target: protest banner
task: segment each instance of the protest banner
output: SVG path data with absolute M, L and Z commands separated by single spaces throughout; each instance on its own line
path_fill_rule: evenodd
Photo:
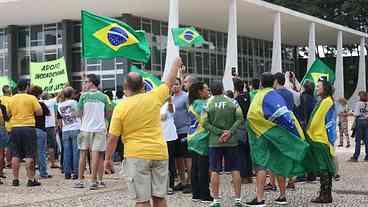
M 52 93 L 60 92 L 68 81 L 67 71 L 66 68 L 65 61 L 64 57 L 58 59 L 53 61 L 41 62 L 35 63 L 37 62 L 31 62 L 30 66 L 31 84 L 40 86 L 45 92 Z

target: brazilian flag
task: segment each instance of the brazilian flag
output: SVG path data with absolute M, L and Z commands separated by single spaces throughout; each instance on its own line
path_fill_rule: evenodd
M 157 78 L 157 77 L 150 73 L 142 70 L 133 65 L 129 68 L 129 72 L 134 72 L 138 74 L 143 78 L 144 84 L 144 88 L 146 92 L 148 92 L 159 86 L 162 83 L 160 79 Z
M 315 85 L 316 86 L 318 82 L 318 80 L 322 77 L 326 77 L 328 81 L 332 84 L 334 83 L 335 79 L 335 72 L 330 68 L 322 61 L 320 59 L 316 59 L 310 68 L 305 75 L 302 80 L 302 84 L 307 80 L 308 80 L 312 81 Z
M 81 11 L 82 23 L 82 31 L 83 41 L 82 45 L 84 58 L 104 58 L 108 59 L 118 57 L 125 57 L 132 60 L 146 62 L 150 59 L 150 48 L 144 31 L 136 31 L 126 24 L 118 20 L 107 17 L 96 15 L 86 11 Z
M 183 47 L 191 47 L 192 45 L 199 46 L 203 44 L 204 42 L 204 40 L 202 36 L 198 33 L 194 27 L 189 27 L 187 28 L 173 28 L 172 31 L 174 41 L 176 46 Z
M 274 90 L 270 88 L 258 89 L 255 96 L 252 100 L 247 117 L 247 127 L 252 159 L 255 166 L 260 166 L 270 170 L 277 175 L 288 177 L 289 176 L 293 176 L 302 175 L 305 171 L 305 157 L 307 154 L 309 145 L 306 140 L 302 129 L 293 112 L 289 111 L 283 98 Z

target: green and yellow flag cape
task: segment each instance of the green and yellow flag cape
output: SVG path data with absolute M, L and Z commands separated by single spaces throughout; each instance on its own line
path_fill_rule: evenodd
M 305 140 L 302 128 L 293 113 L 287 109 L 285 101 L 277 92 L 270 88 L 263 89 L 259 89 L 251 103 L 247 118 L 247 125 L 252 158 L 254 165 L 263 167 L 270 170 L 277 175 L 284 176 L 292 176 L 304 174 L 303 162 L 308 148 L 308 144 Z

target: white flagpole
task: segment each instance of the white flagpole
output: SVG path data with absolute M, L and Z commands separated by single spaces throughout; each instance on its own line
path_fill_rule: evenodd
M 360 47 L 360 51 L 359 65 L 358 80 L 356 88 L 353 94 L 350 98 L 349 101 L 349 105 L 351 105 L 355 103 L 359 99 L 358 95 L 360 91 L 366 91 L 366 72 L 365 55 L 366 57 L 365 48 L 365 38 L 363 37 L 361 38 Z
M 316 47 L 315 30 L 315 23 L 311 23 L 310 25 L 309 32 L 308 53 L 308 59 L 307 72 L 311 66 L 314 62 L 316 58 Z
M 237 38 L 237 1 L 235 0 L 230 0 L 229 8 L 228 27 L 228 36 L 227 47 L 226 62 L 224 74 L 223 78 L 223 82 L 224 90 L 234 90 L 232 71 L 233 68 L 235 68 L 234 72 L 238 73 L 238 59 Z
M 175 58 L 179 56 L 179 47 L 175 46 L 172 33 L 172 28 L 177 28 L 179 25 L 179 0 L 170 0 L 169 3 L 169 13 L 168 30 L 167 43 L 166 58 L 164 72 L 162 78 L 164 80 L 168 74 L 175 59 Z

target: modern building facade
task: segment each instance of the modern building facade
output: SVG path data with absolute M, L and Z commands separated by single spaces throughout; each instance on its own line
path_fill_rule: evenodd
M 84 75 L 88 73 L 95 73 L 101 76 L 102 88 L 114 89 L 122 85 L 122 80 L 130 64 L 135 64 L 158 75 L 163 73 L 165 62 L 168 27 L 167 20 L 167 12 L 169 0 L 147 1 L 139 0 L 129 5 L 129 1 L 117 2 L 110 0 L 103 3 L 93 0 L 87 2 L 67 0 L 53 4 L 49 1 L 41 0 L 30 1 L 24 0 L 18 0 L 0 4 L 0 30 L 0 75 L 8 75 L 15 79 L 29 77 L 29 63 L 52 60 L 65 56 L 69 79 L 73 86 L 80 87 Z M 77 14 L 80 9 L 90 9 L 96 13 L 110 16 L 122 20 L 136 29 L 145 30 L 151 46 L 151 60 L 146 64 L 132 62 L 124 58 L 89 60 L 83 59 L 81 55 L 81 24 Z M 183 13 L 184 21 L 179 21 L 191 26 L 195 26 L 206 42 L 203 46 L 195 48 L 181 49 L 180 54 L 189 73 L 193 73 L 199 78 L 207 82 L 216 78 L 222 78 L 225 66 L 227 39 L 226 24 L 226 17 L 218 17 L 227 11 L 227 0 L 205 0 L 203 4 L 210 8 L 203 8 L 203 13 L 194 21 L 187 11 Z M 244 18 L 247 12 L 252 12 L 250 0 L 239 0 L 238 19 L 240 26 L 238 37 L 238 66 L 239 76 L 246 81 L 259 76 L 262 72 L 271 70 L 272 60 L 272 32 L 272 20 L 268 23 L 264 23 L 270 16 L 260 14 L 252 19 Z M 303 31 L 295 31 L 291 29 L 290 33 L 286 32 L 282 46 L 282 70 L 299 72 L 298 53 L 298 47 L 308 45 L 296 41 Z M 14 22 L 8 15 L 4 20 L 3 16 L 7 8 L 3 7 L 14 8 L 20 7 L 24 11 L 29 7 L 29 14 L 25 11 L 25 16 L 37 14 L 36 9 L 31 3 L 55 7 L 29 20 L 25 17 L 23 22 L 14 14 Z M 193 15 L 199 10 L 193 6 L 200 4 L 198 1 L 181 1 L 185 10 L 192 7 Z M 249 24 L 250 32 L 244 32 L 243 26 Z M 297 30 L 298 22 L 290 24 L 289 30 L 293 24 Z M 208 15 L 213 16 L 213 20 L 205 16 L 208 9 Z M 255 31 L 254 25 L 259 25 L 259 31 Z M 132 9 L 123 8 L 124 3 Z M 64 14 L 58 10 L 66 10 Z M 114 8 L 111 4 L 119 5 Z M 304 41 L 309 35 L 305 34 Z M 308 21 L 306 20 L 304 25 L 308 25 Z M 330 37 L 327 43 L 332 42 Z M 307 27 L 303 33 L 307 33 Z M 332 31 L 326 30 L 326 34 Z M 217 12 L 219 16 L 213 15 Z

